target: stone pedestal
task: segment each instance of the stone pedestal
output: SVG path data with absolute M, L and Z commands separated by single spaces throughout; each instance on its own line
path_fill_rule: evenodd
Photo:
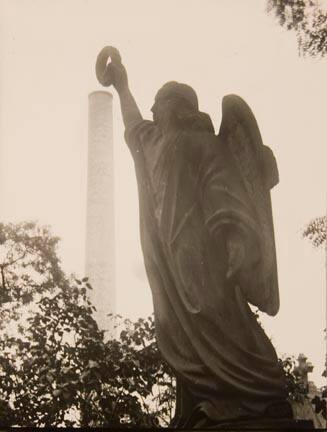
M 201 429 L 200 425 L 196 427 L 196 431 L 202 430 L 221 431 L 240 432 L 254 430 L 258 432 L 269 431 L 273 432 L 286 431 L 293 432 L 303 430 L 313 430 L 314 428 L 313 422 L 309 420 L 276 419 L 259 419 L 261 420 L 242 421 L 226 423 L 225 422 L 217 425 L 215 425 Z

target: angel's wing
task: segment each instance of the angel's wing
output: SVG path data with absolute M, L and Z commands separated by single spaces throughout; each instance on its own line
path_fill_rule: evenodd
M 254 278 L 260 283 L 249 284 L 245 293 L 248 301 L 270 315 L 275 315 L 279 308 L 279 295 L 275 244 L 271 202 L 270 189 L 279 182 L 277 165 L 272 152 L 268 147 L 263 145 L 261 135 L 255 118 L 250 108 L 239 96 L 233 95 L 223 97 L 222 108 L 222 120 L 219 135 L 227 144 L 241 176 L 249 198 L 255 211 L 256 219 L 260 235 L 261 263 L 258 276 Z

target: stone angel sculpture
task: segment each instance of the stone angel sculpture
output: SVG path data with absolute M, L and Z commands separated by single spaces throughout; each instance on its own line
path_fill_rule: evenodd
M 171 426 L 192 428 L 197 427 L 211 427 L 231 421 L 255 420 L 292 417 L 290 407 L 286 401 L 285 379 L 274 348 L 251 310 L 249 303 L 270 315 L 275 315 L 279 307 L 278 283 L 270 191 L 278 182 L 278 170 L 272 151 L 264 145 L 255 119 L 248 105 L 239 96 L 231 95 L 223 97 L 221 128 L 216 136 L 210 116 L 200 111 L 196 93 L 190 86 L 173 81 L 164 84 L 156 94 L 152 108 L 153 121 L 144 120 L 129 87 L 127 73 L 117 49 L 107 46 L 99 54 L 96 65 L 96 72 L 99 82 L 105 86 L 113 85 L 118 92 L 125 129 L 125 139 L 134 160 L 139 196 L 141 242 L 145 266 L 153 298 L 157 342 L 163 356 L 175 372 L 177 379 L 176 413 Z

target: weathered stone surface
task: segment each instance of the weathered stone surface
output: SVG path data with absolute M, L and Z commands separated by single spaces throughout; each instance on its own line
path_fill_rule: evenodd
M 254 430 L 258 432 L 262 432 L 266 431 L 275 432 L 285 431 L 293 432 L 303 430 L 312 430 L 314 427 L 312 421 L 308 420 L 292 420 L 290 419 L 280 420 L 264 419 L 266 420 L 244 422 L 226 423 L 210 427 L 209 430 L 214 431 L 220 431 L 225 430 L 231 432 L 240 432 Z M 201 430 L 201 428 L 197 428 L 197 430 Z M 208 430 L 208 428 L 202 430 Z
M 258 418 L 264 416 L 272 405 L 287 408 L 285 381 L 275 350 L 250 308 L 248 302 L 270 315 L 275 315 L 279 307 L 279 299 L 270 189 L 278 183 L 277 165 L 271 150 L 263 145 L 258 127 L 250 108 L 240 97 L 234 95 L 224 96 L 222 110 L 223 114 L 220 132 L 216 135 L 209 115 L 200 111 L 196 93 L 190 86 L 172 81 L 165 84 L 158 92 L 152 107 L 153 121 L 144 121 L 129 88 L 127 74 L 117 50 L 112 47 L 102 49 L 98 58 L 96 70 L 99 81 L 104 85 L 113 84 L 119 95 L 124 123 L 126 128 L 125 138 L 134 160 L 139 192 L 141 241 L 145 265 L 153 297 L 157 340 L 162 354 L 177 375 L 177 396 L 176 413 L 172 427 L 200 427 L 196 419 L 200 419 L 205 427 L 214 426 L 224 419 Z M 292 417 L 282 410 L 275 418 Z

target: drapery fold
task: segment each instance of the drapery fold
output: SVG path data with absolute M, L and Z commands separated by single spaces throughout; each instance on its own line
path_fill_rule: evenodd
M 253 415 L 263 412 L 266 406 L 272 402 L 285 399 L 284 378 L 273 346 L 258 323 L 247 302 L 252 300 L 247 294 L 259 289 L 261 281 L 257 279 L 260 266 L 260 227 L 257 222 L 255 211 L 249 203 L 244 186 L 223 142 L 213 134 L 180 131 L 163 136 L 152 122 L 144 121 L 126 131 L 125 137 L 134 159 L 139 192 L 141 240 L 145 265 L 153 298 L 157 340 L 163 356 L 175 371 L 191 399 L 180 415 L 185 416 L 200 403 L 205 404 L 209 416 L 215 419 Z M 226 279 L 227 261 L 226 240 L 230 233 L 238 235 L 246 250 L 246 258 L 238 278 L 232 282 Z

